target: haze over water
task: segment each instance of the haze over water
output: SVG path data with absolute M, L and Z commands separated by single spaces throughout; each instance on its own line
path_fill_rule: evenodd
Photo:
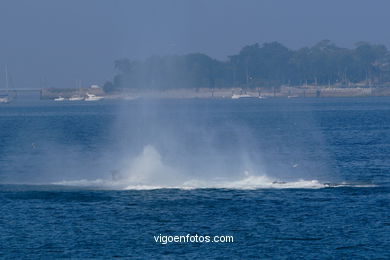
M 87 258 L 136 257 L 145 258 L 158 257 L 164 254 L 170 257 L 180 255 L 191 258 L 202 257 L 284 257 L 287 253 L 295 257 L 320 258 L 331 255 L 337 257 L 388 257 L 389 222 L 383 217 L 388 213 L 389 185 L 388 165 L 389 127 L 390 106 L 388 98 L 345 99 L 236 100 L 174 100 L 154 102 L 142 100 L 119 103 L 112 102 L 60 104 L 52 101 L 15 102 L 1 108 L 1 145 L 0 196 L 2 213 L 0 257 L 56 258 L 60 257 Z M 152 236 L 165 235 L 186 235 L 186 233 L 208 235 L 234 235 L 234 244 L 174 244 L 162 245 L 155 242 Z
M 129 1 L 77 0 L 58 1 L 46 0 L 2 0 L 0 4 L 0 199 L 0 258 L 9 259 L 177 259 L 390 259 L 390 159 L 390 98 L 370 95 L 389 95 L 390 77 L 390 37 L 387 31 L 390 2 L 383 0 L 310 1 L 204 0 Z M 167 242 L 156 238 L 196 236 L 231 237 L 231 242 Z M 206 88 L 211 94 L 217 88 L 224 89 L 219 97 L 175 99 L 178 91 L 186 90 L 198 93 Z M 157 90 L 165 92 L 167 99 L 137 98 L 137 93 Z M 366 98 L 326 98 L 325 88 L 334 90 L 334 96 L 361 94 Z M 81 100 L 88 94 L 100 95 L 92 102 L 68 100 L 76 93 Z M 26 98 L 24 90 L 42 89 L 48 100 L 38 100 L 38 91 Z M 303 92 L 302 98 L 291 92 L 290 85 Z M 66 96 L 57 88 L 76 88 Z M 278 95 L 282 85 L 287 88 L 283 95 Z M 107 88 L 89 88 L 93 83 Z M 245 98 L 250 89 L 253 98 Z
M 236 54 L 242 47 L 251 44 L 277 41 L 294 50 L 307 46 L 311 46 L 322 40 L 327 39 L 342 47 L 352 48 L 358 41 L 365 41 L 390 47 L 390 39 L 387 32 L 389 2 L 385 0 L 368 1 L 358 0 L 315 2 L 309 0 L 285 1 L 263 1 L 251 0 L 241 1 L 227 0 L 207 1 L 203 0 L 135 1 L 118 0 L 114 2 L 101 0 L 75 0 L 59 1 L 41 0 L 37 1 L 19 0 L 3 0 L 0 4 L 0 30 L 5 39 L 0 42 L 0 87 L 4 86 L 4 68 L 7 64 L 15 87 L 24 88 L 55 87 L 76 87 L 75 80 L 82 80 L 83 85 L 97 84 L 102 85 L 114 75 L 114 60 L 127 57 L 134 61 L 156 55 L 202 53 L 224 61 L 230 55 Z
M 339 132 L 335 120 L 345 121 L 339 117 L 340 112 L 348 115 L 366 108 L 367 104 L 377 105 L 369 99 L 360 104 L 353 100 L 310 99 L 286 100 L 271 99 L 267 100 L 140 100 L 129 102 L 108 101 L 91 105 L 80 102 L 60 104 L 51 101 L 32 103 L 16 102 L 2 109 L 3 158 L 7 163 L 2 171 L 2 180 L 6 183 L 37 184 L 61 184 L 119 188 L 135 186 L 191 188 L 204 187 L 239 188 L 290 187 L 288 182 L 298 182 L 292 185 L 302 186 L 323 187 L 324 183 L 342 183 L 346 181 L 356 184 L 375 184 L 375 179 L 367 180 L 361 176 L 343 176 L 335 152 L 334 140 L 348 131 Z M 387 109 L 386 102 L 381 102 L 381 109 Z M 377 113 L 376 117 L 380 120 L 384 115 Z

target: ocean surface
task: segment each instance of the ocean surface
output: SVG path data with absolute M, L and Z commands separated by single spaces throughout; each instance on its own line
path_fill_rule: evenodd
M 114 258 L 139 259 L 390 259 L 390 98 L 334 98 L 304 99 L 285 99 L 193 100 L 147 100 L 84 102 L 61 102 L 20 99 L 0 107 L 0 258 L 11 259 L 107 259 Z M 188 236 L 233 236 L 234 242 L 169 242 L 165 244 L 155 240 L 160 236 Z

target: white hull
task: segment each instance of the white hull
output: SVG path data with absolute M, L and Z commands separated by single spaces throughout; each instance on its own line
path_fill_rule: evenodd
M 83 101 L 84 99 L 85 98 L 80 96 L 77 96 L 69 98 L 69 101 Z
M 54 101 L 65 101 L 65 98 L 61 97 L 57 97 L 59 98 L 55 98 Z
M 85 101 L 98 101 L 104 99 L 104 97 L 98 96 L 91 94 L 87 94 L 89 93 L 85 94 L 88 96 L 85 98 Z
M 10 101 L 11 100 L 7 97 L 1 97 L 0 99 L 0 103 L 9 103 Z
M 248 98 L 252 98 L 252 96 L 248 94 L 233 94 L 231 98 L 233 99 Z
M 84 100 L 89 102 L 92 101 L 98 101 L 103 99 L 103 97 L 97 97 L 95 98 L 87 98 Z

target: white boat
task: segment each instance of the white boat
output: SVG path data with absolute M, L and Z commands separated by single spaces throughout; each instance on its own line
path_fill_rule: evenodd
M 8 73 L 8 69 L 6 65 L 5 71 L 6 87 L 6 94 L 0 95 L 0 103 L 7 103 L 11 102 L 11 98 L 8 93 L 9 87 Z
M 101 96 L 97 96 L 93 94 L 86 93 L 86 96 L 85 101 L 98 101 L 103 99 L 105 98 Z
M 60 96 L 59 97 L 54 99 L 54 101 L 65 101 L 65 98 L 64 98 Z
M 11 100 L 9 96 L 7 95 L 3 95 L 1 96 L 0 97 L 0 103 L 9 103 Z
M 252 96 L 248 94 L 233 94 L 231 98 L 233 99 L 248 98 L 252 98 Z
M 75 95 L 71 97 L 70 96 L 69 101 L 80 101 L 84 100 L 84 97 L 77 95 Z
M 74 95 L 72 95 L 69 99 L 69 101 L 83 101 L 85 97 L 81 95 L 81 81 L 76 81 L 77 83 L 75 84 L 78 84 L 78 94 Z

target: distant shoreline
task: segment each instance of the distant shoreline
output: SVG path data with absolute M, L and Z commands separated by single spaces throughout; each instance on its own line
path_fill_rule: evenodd
M 59 89 L 53 88 L 41 90 L 40 99 L 54 99 L 60 97 L 69 98 L 75 95 L 80 95 L 93 94 L 97 96 L 101 96 L 108 99 L 123 99 L 128 100 L 142 98 L 167 99 L 179 99 L 202 98 L 206 99 L 213 98 L 237 99 L 242 98 L 306 98 L 315 97 L 319 98 L 324 97 L 358 97 L 381 96 L 390 96 L 390 87 L 340 87 L 336 86 L 318 87 L 314 86 L 304 87 L 281 86 L 276 88 L 264 88 L 250 89 L 246 90 L 241 88 L 224 88 L 212 89 L 208 88 L 188 89 L 147 90 L 128 90 L 118 93 L 105 93 L 101 88 L 95 89 L 85 88 L 81 89 Z

